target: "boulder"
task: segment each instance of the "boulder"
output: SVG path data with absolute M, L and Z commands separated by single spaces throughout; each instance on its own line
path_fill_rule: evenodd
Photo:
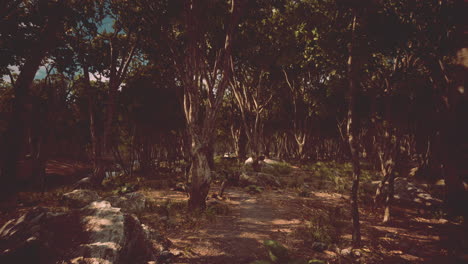
M 85 234 L 88 238 L 87 242 L 80 245 L 71 263 L 95 263 L 99 264 L 116 263 L 146 263 L 149 261 L 156 260 L 164 246 L 159 247 L 155 246 L 160 242 L 154 240 L 155 237 L 147 226 L 142 225 L 135 215 L 125 214 L 118 208 L 112 207 L 108 201 L 94 202 L 80 211 L 81 219 Z
M 15 219 L 8 221 L 0 230 L 0 263 L 61 263 L 60 261 L 72 251 L 79 246 L 79 241 L 83 241 L 85 238 L 81 236 L 81 227 L 77 216 L 73 212 L 67 213 L 53 213 L 43 208 L 38 207 L 32 209 L 25 214 Z
M 395 200 L 409 204 L 413 204 L 418 206 L 433 207 L 442 206 L 442 200 L 434 197 L 426 191 L 422 185 L 408 181 L 408 178 L 396 177 L 394 184 L 394 196 Z M 372 181 L 372 191 L 375 192 L 380 181 Z M 383 189 L 384 195 L 388 190 L 388 182 Z
M 83 261 L 91 263 L 116 263 L 119 259 L 119 253 L 122 249 L 125 242 L 124 220 L 124 216 L 119 208 L 112 207 L 110 203 L 106 201 L 101 201 L 97 202 L 93 202 L 82 210 L 82 224 L 85 232 L 89 237 L 89 242 L 82 244 L 78 250 L 78 256 L 72 259 L 71 263 L 82 263 Z
M 40 235 L 40 226 L 46 216 L 47 210 L 40 208 L 35 208 L 17 219 L 13 219 L 7 222 L 0 230 L 0 263 L 10 263 L 14 260 L 21 263 L 26 263 L 28 259 L 25 253 L 32 253 L 31 259 L 37 259 L 37 250 L 29 250 L 32 249 L 39 248 L 38 238 Z
M 62 196 L 62 199 L 63 203 L 73 208 L 80 208 L 85 206 L 89 204 L 94 201 L 101 199 L 101 198 L 96 192 L 89 190 L 83 189 L 79 189 L 77 190 L 73 190 L 72 192 L 66 193 Z
M 168 251 L 172 243 L 159 234 L 141 223 L 135 215 L 125 214 L 118 208 L 112 207 L 108 201 L 98 201 L 90 204 L 84 208 L 72 210 L 65 213 L 53 213 L 43 208 L 35 208 L 20 217 L 8 221 L 0 230 L 0 263 L 91 263 L 95 264 L 126 263 L 148 263 L 148 261 L 157 261 L 163 251 Z
M 113 207 L 116 207 L 121 208 L 122 211 L 126 213 L 138 213 L 144 210 L 146 205 L 146 198 L 143 194 L 136 192 L 131 192 L 133 193 L 129 193 L 122 195 L 124 196 L 111 196 L 104 199 L 108 201 L 109 201 Z

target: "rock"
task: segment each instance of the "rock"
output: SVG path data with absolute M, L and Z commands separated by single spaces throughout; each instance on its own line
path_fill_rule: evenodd
M 96 192 L 89 190 L 84 189 L 80 189 L 78 190 L 73 190 L 72 192 L 66 193 L 62 196 L 62 201 L 67 205 L 73 208 L 80 208 L 85 206 L 89 204 L 94 201 L 101 199 L 101 198 Z
M 362 256 L 362 252 L 358 249 L 353 249 L 351 253 L 353 257 L 358 258 L 360 258 Z
M 437 207 L 442 205 L 442 200 L 435 198 L 424 190 L 423 184 L 419 184 L 411 182 L 409 182 L 407 178 L 397 177 L 394 183 L 394 196 L 395 200 L 409 204 L 415 205 L 421 207 Z M 379 181 L 372 181 L 373 191 L 374 193 L 379 183 Z M 384 194 L 388 191 L 387 184 L 383 189 Z
M 125 234 L 124 229 L 124 216 L 119 208 L 112 207 L 108 201 L 100 201 L 98 202 L 93 202 L 82 210 L 82 222 L 85 232 L 89 237 L 89 242 L 80 246 L 79 250 L 79 257 L 99 263 L 116 263 L 119 259 L 119 253 L 124 243 Z M 78 263 L 75 257 L 75 261 L 71 263 Z
M 143 194 L 136 192 L 131 192 L 133 193 L 129 193 L 122 195 L 124 196 L 115 196 L 107 197 L 105 200 L 109 201 L 113 207 L 117 207 L 122 209 L 123 212 L 128 213 L 137 213 L 141 212 L 145 209 L 146 205 L 146 198 Z
M 80 230 L 76 216 L 72 213 L 67 214 L 63 213 L 51 213 L 46 209 L 38 207 L 31 210 L 17 219 L 13 219 L 7 222 L 0 230 L 0 263 L 53 263 L 72 249 L 76 248 L 79 244 L 75 243 L 78 239 Z
M 322 252 L 327 249 L 327 245 L 325 243 L 319 242 L 313 242 L 311 246 L 312 249 L 319 252 Z
M 88 189 L 92 187 L 92 184 L 91 177 L 85 177 L 76 182 L 72 187 L 74 189 Z
M 352 249 L 353 248 L 349 247 L 341 250 L 340 254 L 344 256 L 348 256 L 351 255 Z
M 72 210 L 66 213 L 51 213 L 42 208 L 37 208 L 16 219 L 9 220 L 0 230 L 0 263 L 91 263 L 95 264 L 128 263 L 148 263 L 148 261 L 156 261 L 161 252 L 168 249 L 171 245 L 170 241 L 164 238 L 146 226 L 142 225 L 135 215 L 125 214 L 118 208 L 112 207 L 110 203 L 106 201 L 93 202 L 84 208 Z
M 20 257 L 19 259 L 24 259 L 20 256 L 29 251 L 30 249 L 38 247 L 38 241 L 37 237 L 40 236 L 40 229 L 41 223 L 46 216 L 47 210 L 40 208 L 35 208 L 17 219 L 9 220 L 0 230 L 0 263 L 8 263 L 7 260 L 11 259 L 15 259 L 15 257 Z
M 250 165 L 252 165 L 253 161 L 253 159 L 254 158 L 250 157 L 249 158 L 245 160 L 244 164 L 245 166 Z
M 95 263 L 99 264 L 116 263 L 145 263 L 151 260 L 155 260 L 156 255 L 160 253 L 155 251 L 152 244 L 150 235 L 141 224 L 136 216 L 122 213 L 120 208 L 112 207 L 108 201 L 100 201 L 98 202 L 93 202 L 88 206 L 80 210 L 80 217 L 81 221 L 87 241 L 81 244 L 77 250 L 71 263 Z

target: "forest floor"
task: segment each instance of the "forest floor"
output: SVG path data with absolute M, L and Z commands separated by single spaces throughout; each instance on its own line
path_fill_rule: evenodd
M 457 223 L 441 218 L 433 213 L 402 204 L 395 205 L 393 221 L 389 224 L 381 225 L 382 209 L 374 209 L 369 205 L 362 205 L 360 209 L 361 220 L 362 244 L 358 257 L 353 254 L 343 254 L 343 250 L 349 250 L 351 246 L 351 228 L 348 196 L 330 191 L 322 190 L 313 190 L 305 198 L 298 194 L 298 190 L 293 188 L 267 188 L 262 192 L 253 194 L 240 187 L 228 187 L 222 200 L 212 195 L 219 191 L 219 184 L 214 184 L 210 192 L 207 212 L 197 216 L 187 215 L 186 210 L 187 197 L 185 193 L 171 190 L 166 186 L 162 188 L 152 188 L 150 182 L 140 190 L 148 199 L 149 209 L 138 215 L 141 221 L 162 233 L 172 242 L 172 252 L 179 256 L 174 258 L 172 263 L 209 264 L 238 264 L 249 263 L 256 260 L 268 260 L 269 256 L 263 244 L 264 240 L 275 240 L 285 246 L 293 258 L 309 260 L 316 259 L 332 263 L 464 263 L 448 257 L 453 253 L 460 256 L 457 246 L 467 233 Z M 59 207 L 60 193 L 68 190 L 66 186 L 51 194 L 43 193 L 27 193 L 20 195 L 20 205 L 15 212 L 0 213 L 0 224 L 4 223 L 7 219 L 26 211 L 34 206 Z M 72 177 L 85 171 L 87 166 L 82 165 L 56 161 L 49 164 L 48 173 Z M 324 241 L 328 246 L 326 250 L 318 251 L 312 249 L 315 241 Z M 466 252 L 462 252 L 463 257 L 468 260 Z
M 249 263 L 255 260 L 268 260 L 267 252 L 263 246 L 263 240 L 275 240 L 287 247 L 294 258 L 323 260 L 332 263 L 458 263 L 448 257 L 450 245 L 449 235 L 454 233 L 463 236 L 459 231 L 461 227 L 450 223 L 446 220 L 419 216 L 417 210 L 396 207 L 394 223 L 386 225 L 380 224 L 380 214 L 376 214 L 369 208 L 361 209 L 361 220 L 363 244 L 359 260 L 351 256 L 343 256 L 331 250 L 320 252 L 314 251 L 311 246 L 312 242 L 304 239 L 310 231 L 304 228 L 314 213 L 349 207 L 348 197 L 338 194 L 322 192 L 314 192 L 312 197 L 299 197 L 294 192 L 275 190 L 266 191 L 261 194 L 252 195 L 239 188 L 230 188 L 227 193 L 228 198 L 225 203 L 229 205 L 229 214 L 220 215 L 193 228 L 181 228 L 177 224 L 172 228 L 165 229 L 167 236 L 182 255 L 174 263 L 188 263 L 192 264 L 211 263 L 227 263 L 238 264 Z M 336 246 L 341 249 L 351 247 L 351 226 L 347 224 L 341 228 Z M 185 199 L 183 195 L 173 194 L 172 199 Z M 161 197 L 156 192 L 153 197 Z

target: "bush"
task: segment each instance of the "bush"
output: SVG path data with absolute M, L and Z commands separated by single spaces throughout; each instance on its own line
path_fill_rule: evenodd
M 338 243 L 340 238 L 341 230 L 344 223 L 341 219 L 344 217 L 343 212 L 341 208 L 337 207 L 337 208 L 330 210 L 326 211 L 322 210 L 316 210 L 311 218 L 307 221 L 305 226 L 301 227 L 296 230 L 296 234 L 303 239 L 307 243 L 319 242 L 327 244 Z
M 279 163 L 265 165 L 262 171 L 266 173 L 272 174 L 279 177 L 290 174 L 292 171 L 292 167 L 289 163 L 283 162 L 277 162 Z
M 274 240 L 264 240 L 264 246 L 268 253 L 270 260 L 259 260 L 249 263 L 252 264 L 311 264 L 315 263 L 317 264 L 322 263 L 326 263 L 320 260 L 314 259 L 308 261 L 303 259 L 297 259 L 291 258 L 290 254 L 286 248 L 278 242 Z

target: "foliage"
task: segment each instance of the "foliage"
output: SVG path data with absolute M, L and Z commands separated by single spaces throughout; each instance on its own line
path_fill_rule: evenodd
M 299 259 L 292 258 L 288 250 L 283 245 L 278 242 L 274 240 L 265 240 L 263 244 L 268 253 L 270 260 L 259 260 L 251 262 L 250 264 L 305 264 L 322 263 L 326 263 L 322 261 L 317 259 L 312 259 L 308 261 L 307 260 Z
M 304 165 L 303 169 L 310 172 L 311 177 L 305 180 L 311 181 L 317 189 L 325 189 L 344 194 L 350 191 L 351 183 L 351 179 L 352 169 L 350 163 L 341 163 L 330 161 L 328 162 L 317 162 L 313 164 Z M 373 180 L 377 180 L 379 176 L 379 173 L 370 169 L 362 169 L 361 176 L 362 176 L 361 180 L 364 186 L 365 185 Z
M 340 237 L 344 224 L 343 219 L 345 218 L 343 214 L 344 214 L 341 208 L 337 207 L 337 208 L 327 211 L 323 210 L 315 210 L 304 226 L 297 229 L 296 232 L 297 236 L 301 237 L 305 242 L 310 244 L 314 242 L 320 242 L 329 245 L 333 243 L 337 243 L 340 241 Z
M 270 164 L 266 164 L 262 170 L 263 172 L 267 173 L 272 174 L 278 177 L 282 177 L 288 175 L 292 172 L 292 165 L 286 162 L 277 162 L 279 163 Z

